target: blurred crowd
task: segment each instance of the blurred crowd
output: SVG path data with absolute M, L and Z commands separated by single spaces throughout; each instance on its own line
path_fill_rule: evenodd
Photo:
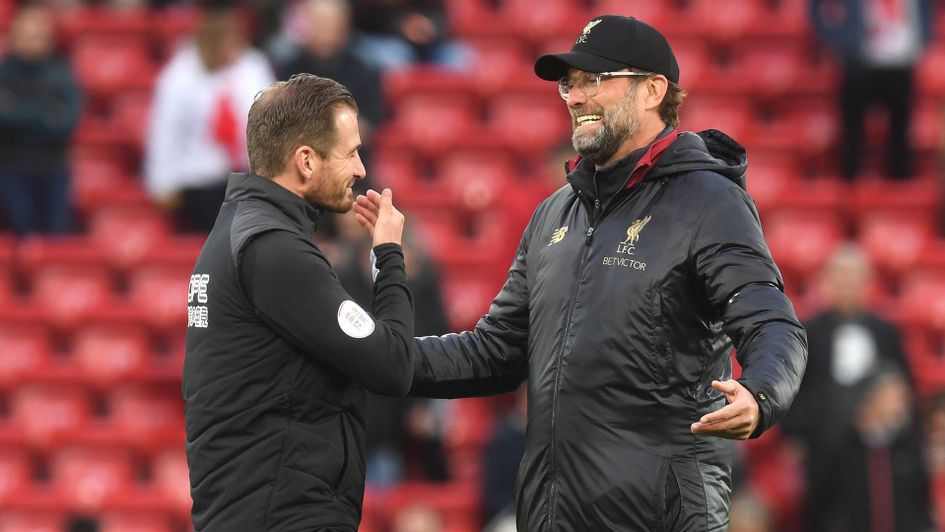
M 907 337 L 870 298 L 879 280 L 867 254 L 851 242 L 839 246 L 818 277 L 818 302 L 806 315 L 811 355 L 801 391 L 779 433 L 742 447 L 732 501 L 731 532 L 893 532 L 944 530 L 945 516 L 936 515 L 934 479 L 945 479 L 945 390 L 919 395 L 909 358 Z M 246 171 L 245 118 L 258 90 L 301 71 L 331 77 L 348 86 L 358 103 L 368 177 L 361 187 L 376 187 L 371 170 L 373 139 L 389 118 L 382 81 L 387 74 L 424 62 L 455 73 L 469 71 L 474 61 L 471 49 L 450 35 L 447 6 L 440 0 L 252 0 L 196 3 L 201 13 L 170 51 L 154 83 L 140 167 L 141 183 L 153 203 L 165 209 L 180 233 L 205 233 L 212 227 L 230 171 Z M 81 0 L 22 2 L 10 16 L 0 58 L 0 228 L 14 236 L 80 234 L 84 228 L 71 200 L 71 140 L 94 96 L 84 92 L 58 33 L 58 20 L 89 3 Z M 836 96 L 842 121 L 835 164 L 843 178 L 856 181 L 864 171 L 864 117 L 876 109 L 889 115 L 882 176 L 903 183 L 913 177 L 910 137 L 915 73 L 932 38 L 933 6 L 929 0 L 813 0 L 810 4 L 810 32 L 835 55 L 842 74 Z M 447 447 L 451 402 L 372 397 L 367 474 L 369 487 L 382 491 L 406 481 L 448 483 L 456 479 Z M 515 475 L 524 448 L 525 396 L 521 393 L 488 402 L 494 421 L 481 440 L 480 520 L 490 531 L 514 530 Z M 368 258 L 370 240 L 350 214 L 328 217 L 318 236 L 351 296 L 369 311 L 372 286 Z M 416 334 L 439 335 L 451 330 L 437 265 L 418 233 L 406 239 L 405 256 L 417 311 Z M 444 517 L 420 501 L 403 509 L 391 522 L 392 532 L 435 532 L 445 530 Z M 164 0 L 111 0 L 91 3 L 113 9 L 192 7 L 196 2 Z M 549 191 L 565 183 L 563 163 L 572 153 L 566 144 L 548 155 Z M 769 462 L 778 464 L 770 478 L 751 474 L 750 469 Z M 786 495 L 752 483 L 760 477 L 785 486 Z M 81 520 L 74 530 L 95 530 L 95 521 Z

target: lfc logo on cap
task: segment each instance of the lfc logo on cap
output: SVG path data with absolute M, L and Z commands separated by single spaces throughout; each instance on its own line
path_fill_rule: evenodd
M 575 44 L 585 43 L 587 40 L 592 29 L 601 22 L 601 19 L 596 19 L 591 21 L 585 26 L 580 35 L 575 42 Z

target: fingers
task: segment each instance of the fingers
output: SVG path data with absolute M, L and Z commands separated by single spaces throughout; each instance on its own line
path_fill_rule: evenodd
M 745 439 L 749 438 L 757 426 L 759 419 L 759 410 L 757 402 L 749 391 L 737 381 L 731 379 L 724 381 L 713 381 L 711 384 L 714 389 L 725 394 L 727 405 L 715 411 L 702 416 L 699 420 L 691 425 L 691 432 L 695 434 L 733 439 Z
M 722 381 L 714 380 L 711 384 L 714 389 L 723 393 L 727 396 L 734 395 L 738 390 L 739 386 L 736 380 L 728 379 L 730 380 Z
M 358 197 L 354 205 L 354 209 L 355 213 L 364 217 L 372 226 L 376 224 L 378 214 L 377 206 L 364 196 L 358 196 Z
M 356 218 L 359 224 L 367 230 L 369 234 L 373 236 L 374 228 L 374 224 L 371 222 L 364 216 L 359 213 L 355 213 Z

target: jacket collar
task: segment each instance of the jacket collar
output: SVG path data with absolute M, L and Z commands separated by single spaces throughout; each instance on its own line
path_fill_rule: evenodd
M 308 233 L 316 232 L 320 211 L 298 196 L 270 179 L 250 173 L 231 173 L 229 178 L 225 197 L 225 201 L 237 201 L 249 199 L 256 199 L 267 202 L 280 210 L 300 229 Z
M 622 190 L 631 188 L 643 180 L 656 163 L 661 154 L 675 141 L 680 133 L 668 125 L 660 134 L 655 141 L 630 153 L 622 159 L 595 170 L 593 164 L 579 156 L 566 164 L 568 179 L 574 189 L 581 195 L 589 195 L 605 202 Z

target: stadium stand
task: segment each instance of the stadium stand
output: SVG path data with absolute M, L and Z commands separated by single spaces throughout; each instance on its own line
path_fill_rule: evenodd
M 591 14 L 630 13 L 661 28 L 672 42 L 682 68 L 682 83 L 691 93 L 682 110 L 682 129 L 719 128 L 749 147 L 749 187 L 757 203 L 772 250 L 801 314 L 816 306 L 811 278 L 842 240 L 857 239 L 881 269 L 881 305 L 907 333 L 910 360 L 922 397 L 945 390 L 945 241 L 933 222 L 945 209 L 936 152 L 945 144 L 945 10 L 938 10 L 938 36 L 918 72 L 914 138 L 918 161 L 929 161 L 912 182 L 891 184 L 874 177 L 849 184 L 834 176 L 838 122 L 834 101 L 838 67 L 816 46 L 808 28 L 805 2 L 790 0 L 729 0 L 721 10 L 717 1 L 535 0 L 446 0 L 452 32 L 475 52 L 469 71 L 460 73 L 423 65 L 386 73 L 383 90 L 393 118 L 375 134 L 372 180 L 391 189 L 442 272 L 449 323 L 455 331 L 473 327 L 501 285 L 520 232 L 509 204 L 529 212 L 538 201 L 523 191 L 546 153 L 568 138 L 568 117 L 552 86 L 535 79 L 531 64 L 540 51 L 566 49 Z M 184 293 L 203 235 L 171 235 L 172 220 L 147 200 L 140 178 L 140 153 L 155 73 L 197 18 L 190 7 L 119 10 L 98 6 L 62 12 L 59 31 L 89 100 L 73 145 L 74 206 L 81 222 L 79 235 L 61 238 L 0 239 L 0 532 L 60 532 L 71 514 L 96 515 L 104 532 L 178 532 L 189 529 L 189 498 L 179 383 L 185 321 Z M 447 532 L 479 531 L 479 454 L 494 421 L 495 399 L 454 400 L 446 441 L 455 480 L 444 486 L 410 482 L 384 491 L 368 488 L 361 531 L 383 532 L 397 513 L 418 500 L 442 513 Z M 774 431 L 746 447 L 751 485 L 785 525 L 796 515 L 802 482 Z M 17 2 L 0 0 L 0 28 L 6 28 Z M 945 473 L 935 479 L 940 514 L 945 515 Z M 883 129 L 871 118 L 867 135 L 874 145 Z

